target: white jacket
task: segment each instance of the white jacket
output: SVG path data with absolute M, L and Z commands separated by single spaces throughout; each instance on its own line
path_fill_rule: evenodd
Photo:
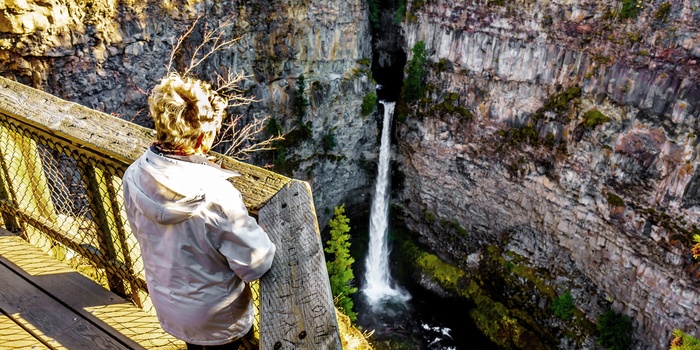
M 239 191 L 225 179 L 235 174 L 206 164 L 198 164 L 165 157 L 149 150 L 126 170 L 123 181 L 125 207 L 130 225 L 138 240 L 141 249 L 149 292 L 162 328 L 174 336 L 189 343 L 201 345 L 214 345 L 225 344 L 241 337 L 249 331 L 253 321 L 253 303 L 248 282 L 258 279 L 270 268 L 276 248 L 267 235 L 248 214 Z

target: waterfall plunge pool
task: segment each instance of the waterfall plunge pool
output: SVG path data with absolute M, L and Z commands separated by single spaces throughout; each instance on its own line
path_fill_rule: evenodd
M 367 331 L 374 331 L 372 341 L 378 350 L 389 349 L 417 349 L 440 350 L 474 349 L 483 350 L 499 349 L 477 329 L 469 314 L 474 305 L 458 300 L 440 297 L 425 289 L 418 283 L 409 278 L 415 273 L 402 273 L 403 280 L 393 281 L 390 272 L 395 269 L 397 251 L 390 255 L 389 236 L 390 163 L 391 156 L 390 143 L 391 120 L 395 104 L 382 101 L 384 108 L 384 115 L 378 169 L 374 195 L 369 218 L 363 217 L 350 225 L 355 227 L 352 241 L 355 263 L 355 275 L 361 282 L 361 292 L 354 295 L 355 309 L 358 315 L 357 324 Z M 357 232 L 366 233 L 358 240 Z

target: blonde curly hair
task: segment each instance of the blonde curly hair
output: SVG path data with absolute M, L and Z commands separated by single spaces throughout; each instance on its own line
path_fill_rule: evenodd
M 221 126 L 223 118 L 225 117 L 228 101 L 211 88 L 210 84 L 188 76 L 182 77 L 176 73 L 171 73 L 160 81 L 150 94 L 148 101 L 150 112 L 154 119 L 158 142 L 169 148 L 187 150 L 194 150 L 198 145 L 198 139 L 205 153 L 209 150 Z

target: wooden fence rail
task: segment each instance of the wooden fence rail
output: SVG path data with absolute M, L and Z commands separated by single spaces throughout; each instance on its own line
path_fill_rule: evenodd
M 6 228 L 18 232 L 31 243 L 57 256 L 79 256 L 90 263 L 97 271 L 95 279 L 116 293 L 127 296 L 141 307 L 148 308 L 149 304 L 138 246 L 125 218 L 121 193 L 121 178 L 126 167 L 143 153 L 154 139 L 154 131 L 58 98 L 7 79 L 0 77 L 0 224 Z M 260 349 L 341 349 L 338 330 L 311 191 L 308 184 L 222 156 L 226 167 L 242 174 L 231 181 L 240 191 L 249 212 L 255 215 L 278 248 L 272 268 L 260 281 Z

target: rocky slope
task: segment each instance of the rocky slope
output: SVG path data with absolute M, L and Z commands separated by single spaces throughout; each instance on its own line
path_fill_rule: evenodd
M 374 88 L 365 59 L 370 58 L 369 30 L 365 4 L 359 0 L 339 2 L 317 1 L 126 1 L 51 1 L 13 0 L 0 3 L 0 73 L 69 100 L 148 126 L 152 124 L 147 114 L 147 93 L 165 73 L 173 43 L 198 16 L 211 29 L 230 19 L 234 25 L 226 30 L 226 37 L 242 35 L 236 46 L 213 55 L 199 75 L 212 82 L 224 67 L 251 75 L 242 88 L 260 101 L 247 108 L 234 111 L 248 117 L 270 115 L 288 132 L 297 125 L 293 102 L 297 78 L 303 74 L 306 82 L 305 96 L 311 102 L 304 122 L 312 121 L 312 135 L 288 148 L 286 158 L 294 163 L 289 174 L 312 182 L 321 225 L 329 219 L 324 209 L 347 202 L 349 206 L 361 203 L 371 181 L 366 175 L 364 160 L 372 161 L 376 156 L 376 123 L 369 117 L 361 117 L 360 108 L 363 97 Z M 201 40 L 203 26 L 199 26 L 186 43 L 182 55 L 175 56 L 175 63 L 182 67 L 188 55 Z M 321 142 L 329 133 L 334 134 L 336 147 L 325 151 Z
M 448 1 L 409 1 L 402 24 L 405 53 L 421 40 L 426 44 L 429 61 L 426 98 L 403 109 L 409 117 L 396 125 L 396 159 L 404 176 L 396 197 L 407 224 L 419 232 L 421 241 L 443 259 L 471 273 L 469 284 L 459 290 L 489 306 L 506 305 L 512 309 L 502 320 L 517 320 L 525 333 L 541 337 L 536 341 L 521 333 L 522 343 L 565 348 L 593 348 L 595 341 L 586 325 L 558 319 L 551 314 L 552 298 L 570 290 L 580 319 L 590 321 L 610 307 L 633 318 L 637 348 L 667 348 L 674 327 L 700 337 L 700 266 L 689 257 L 689 237 L 700 228 L 700 177 L 697 136 L 700 132 L 700 0 L 625 2 L 592 0 Z M 0 3 L 0 73 L 59 96 L 148 126 L 145 94 L 165 72 L 173 42 L 200 15 L 212 27 L 232 17 L 231 35 L 243 35 L 236 46 L 212 57 L 201 74 L 211 80 L 220 66 L 244 71 L 252 77 L 241 87 L 261 101 L 235 111 L 247 116 L 272 115 L 286 131 L 299 127 L 294 105 L 297 78 L 303 73 L 310 107 L 302 122 L 311 122 L 311 135 L 289 145 L 286 155 L 292 176 L 311 181 L 321 226 L 328 222 L 329 208 L 347 201 L 350 214 L 368 204 L 371 180 L 367 174 L 377 152 L 377 122 L 360 114 L 361 99 L 374 88 L 366 58 L 370 57 L 383 72 L 382 82 L 398 81 L 397 70 L 405 61 L 398 31 L 382 36 L 371 54 L 367 6 L 363 1 L 136 1 L 14 0 Z M 200 27 L 175 61 L 180 65 L 201 39 Z M 396 13 L 382 14 L 378 33 L 392 26 Z M 448 289 L 422 276 L 433 287 L 449 294 Z M 324 140 L 335 139 L 335 147 L 324 147 Z
M 700 0 L 633 2 L 631 17 L 628 3 L 597 1 L 432 1 L 410 3 L 403 25 L 407 52 L 419 41 L 425 42 L 429 62 L 426 98 L 410 105 L 407 122 L 397 124 L 397 157 L 406 180 L 398 197 L 409 225 L 418 228 L 422 242 L 443 258 L 478 275 L 495 252 L 511 266 L 522 264 L 535 273 L 533 293 L 553 288 L 558 296 L 570 289 L 576 307 L 592 322 L 610 306 L 633 319 L 637 348 L 667 348 L 675 327 L 700 337 L 700 266 L 690 255 L 690 236 L 700 228 L 698 138 L 700 124 Z M 550 314 L 537 320 L 563 340 L 566 328 L 574 326 L 563 324 Z M 549 310 L 552 300 L 532 297 L 521 306 L 523 310 Z M 493 299 L 505 302 L 517 288 L 513 287 L 490 294 Z M 550 347 L 585 347 L 584 343 L 550 340 Z M 464 227 L 470 234 L 461 236 L 454 227 Z

